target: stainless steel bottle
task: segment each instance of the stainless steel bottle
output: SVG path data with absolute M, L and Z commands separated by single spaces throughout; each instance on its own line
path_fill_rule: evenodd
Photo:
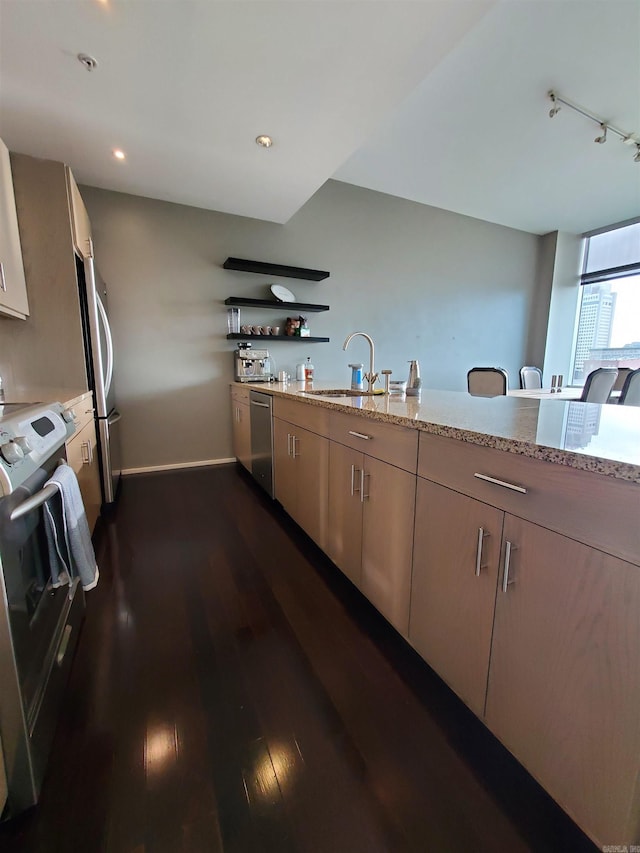
M 420 368 L 418 360 L 409 360 L 409 376 L 407 382 L 406 395 L 415 395 L 419 393 L 421 387 Z

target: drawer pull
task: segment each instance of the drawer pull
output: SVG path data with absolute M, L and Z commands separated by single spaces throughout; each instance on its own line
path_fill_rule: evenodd
M 507 540 L 505 544 L 505 551 L 503 575 L 502 591 L 506 593 L 509 585 L 513 584 L 515 582 L 513 579 L 509 579 L 510 564 L 512 551 L 517 550 L 517 547 Z
M 82 462 L 85 464 L 90 464 L 91 460 L 91 456 L 90 451 L 91 450 L 89 442 L 81 442 L 81 450 Z
M 372 436 L 361 433 L 356 431 L 350 430 L 349 429 L 348 434 L 353 436 L 359 438 L 366 440 L 371 440 Z
M 489 536 L 489 533 L 485 532 L 484 528 L 480 527 L 478 529 L 478 537 L 477 548 L 476 563 L 475 574 L 478 578 L 481 573 L 481 569 L 487 567 L 482 565 L 482 558 L 483 542 L 484 538 Z
M 527 489 L 523 487 L 480 473 L 474 473 L 474 477 L 479 479 L 523 494 L 527 494 Z
M 3 292 L 7 292 L 6 280 L 5 277 L 4 266 L 2 262 L 0 262 L 0 287 Z

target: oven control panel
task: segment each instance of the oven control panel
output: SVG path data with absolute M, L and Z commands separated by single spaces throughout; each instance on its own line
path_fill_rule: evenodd
M 55 403 L 17 407 L 16 411 L 2 417 L 0 421 L 0 496 L 8 494 L 20 485 L 45 461 L 55 454 L 65 443 L 75 430 L 74 424 L 64 420 L 62 404 Z

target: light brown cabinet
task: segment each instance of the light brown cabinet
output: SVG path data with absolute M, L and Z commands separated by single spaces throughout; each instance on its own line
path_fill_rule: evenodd
M 237 389 L 233 388 L 231 395 L 233 426 L 233 450 L 237 460 L 250 472 L 252 467 L 250 410 L 248 389 Z
M 279 418 L 274 418 L 274 434 L 275 496 L 289 514 L 322 549 L 326 550 L 328 495 L 328 467 L 329 443 L 327 438 Z
M 93 532 L 97 519 L 100 514 L 102 498 L 101 491 L 99 461 L 95 426 L 91 397 L 87 397 L 72 408 L 75 418 L 76 431 L 66 445 L 67 461 L 74 471 L 77 477 L 90 531 Z
M 419 471 L 440 484 L 419 479 L 410 633 L 414 646 L 597 844 L 631 844 L 640 841 L 640 575 L 637 532 L 638 491 L 630 484 L 436 436 L 420 436 Z M 489 582 L 472 599 L 463 576 Z M 483 540 L 480 577 L 474 576 L 481 530 L 491 534 Z M 612 525 L 594 522 L 596 509 L 602 521 L 612 518 Z M 488 686 L 483 704 L 483 679 Z M 632 554 L 632 563 L 620 558 Z
M 9 316 L 24 319 L 29 313 L 29 309 L 22 256 L 9 151 L 0 138 L 0 312 Z
M 327 552 L 336 565 L 360 588 L 363 593 L 401 634 L 407 636 L 408 631 L 415 494 L 415 475 L 332 440 L 329 461 L 329 528 Z
M 600 845 L 633 843 L 639 841 L 640 695 L 640 576 L 638 567 L 508 514 L 505 518 L 503 552 L 510 545 L 510 560 L 505 584 L 504 556 L 496 607 L 486 710 L 486 724 L 581 827 Z
M 416 512 L 409 640 L 416 650 L 478 716 L 483 716 L 484 712 L 504 513 L 496 508 L 419 477 L 417 488 Z

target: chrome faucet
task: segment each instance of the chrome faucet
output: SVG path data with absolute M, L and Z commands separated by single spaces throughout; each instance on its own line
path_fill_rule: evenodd
M 348 335 L 343 345 L 343 349 L 345 352 L 352 338 L 357 336 L 361 336 L 365 338 L 369 344 L 370 350 L 370 365 L 369 372 L 364 374 L 364 378 L 368 381 L 368 391 L 372 393 L 376 381 L 378 377 L 378 374 L 374 372 L 374 343 L 371 337 L 366 333 L 358 331 Z

